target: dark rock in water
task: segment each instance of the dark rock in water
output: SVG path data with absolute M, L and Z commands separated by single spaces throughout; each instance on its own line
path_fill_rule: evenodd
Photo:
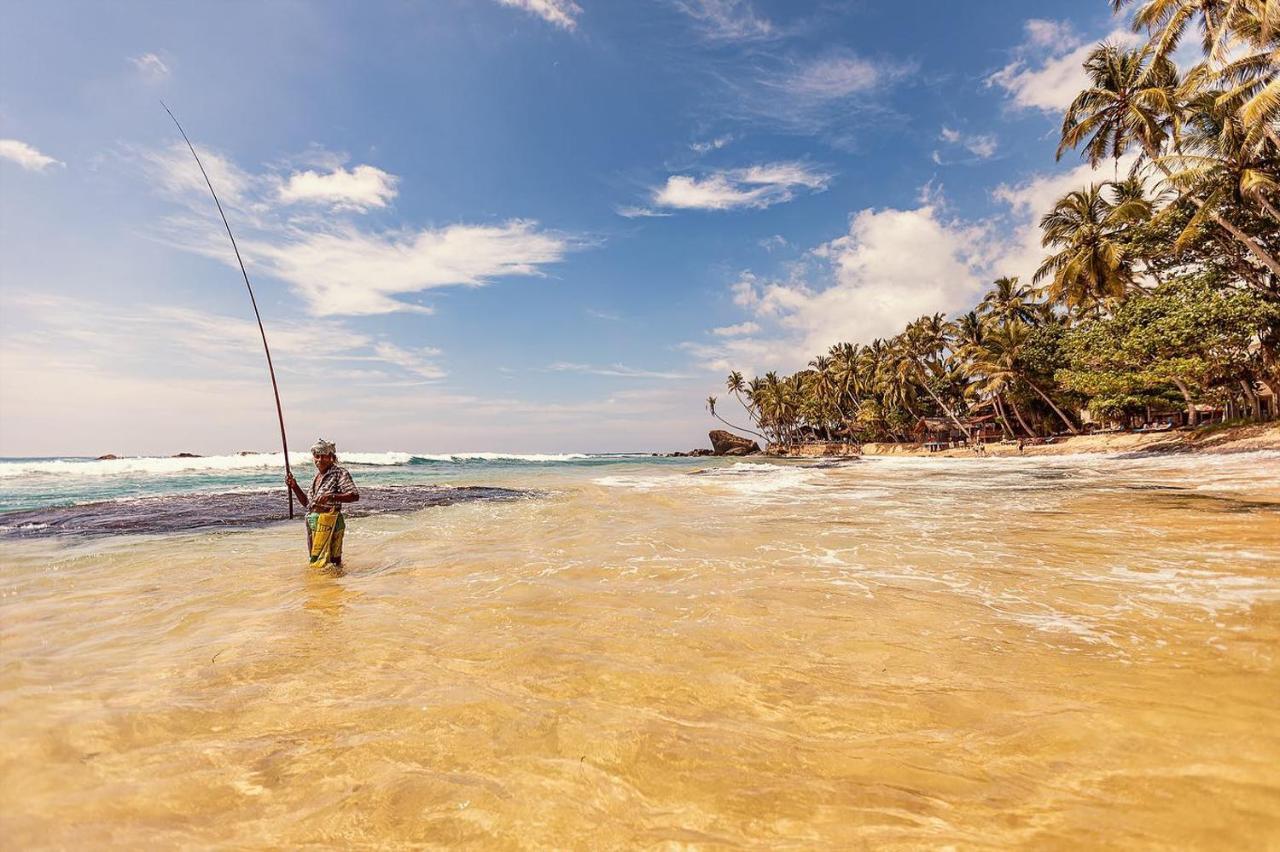
M 201 458 L 202 456 L 198 454 L 191 453 L 185 452 L 179 452 L 179 453 L 172 455 L 171 458 Z
M 742 447 L 732 447 L 721 454 L 724 456 L 746 456 L 759 451 L 759 450 L 753 450 L 747 447 Z
M 118 460 L 121 458 L 116 455 L 108 453 L 100 456 L 95 460 Z
M 0 514 L 0 536 L 21 537 L 44 537 L 58 535 L 113 535 L 187 532 L 260 527 L 287 520 L 287 503 L 281 490 L 250 492 L 161 496 L 28 510 Z M 348 518 L 389 513 L 406 513 L 429 507 L 481 500 L 502 501 L 534 496 L 535 492 L 480 486 L 456 487 L 416 485 L 366 487 L 361 489 L 361 500 L 344 510 Z M 306 512 L 301 509 L 297 523 Z
M 260 455 L 261 453 L 254 451 L 245 451 L 241 450 L 243 451 L 239 451 L 234 455 L 241 456 L 247 456 Z
M 689 452 L 686 455 L 693 457 L 702 457 L 715 455 L 714 450 L 700 448 Z
M 732 453 L 736 455 L 745 455 L 761 452 L 759 445 L 754 441 L 733 434 L 724 430 L 713 430 L 708 434 L 716 455 L 729 455 L 731 450 L 740 449 L 744 452 Z

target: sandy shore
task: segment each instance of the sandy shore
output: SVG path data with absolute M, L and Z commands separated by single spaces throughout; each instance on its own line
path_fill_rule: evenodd
M 1114 433 L 1073 436 L 1058 438 L 1051 444 L 1025 445 L 1021 456 L 1054 456 L 1091 453 L 1130 453 L 1134 452 L 1167 453 L 1195 452 L 1228 453 L 1264 450 L 1280 450 L 1280 421 L 1272 423 L 1178 431 L 1143 433 Z M 943 457 L 974 457 L 974 451 L 966 446 L 931 452 L 918 444 L 869 443 L 862 445 L 862 456 L 901 455 Z M 856 455 L 850 448 L 837 444 L 811 444 L 798 447 L 784 455 L 795 457 L 834 457 Z M 1016 444 L 989 443 L 984 446 L 987 456 L 1016 456 L 1020 454 Z

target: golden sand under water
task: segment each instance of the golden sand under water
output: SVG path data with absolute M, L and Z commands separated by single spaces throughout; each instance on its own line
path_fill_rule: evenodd
M 675 465 L 532 470 L 477 481 L 543 489 L 541 498 L 461 505 L 350 523 L 346 576 L 309 575 L 298 528 L 160 538 L 6 543 L 0 576 L 0 827 L 6 848 L 467 845 L 486 848 L 982 846 L 1276 848 L 1280 837 L 1280 454 L 1147 460 L 870 460 L 835 469 L 782 464 L 721 464 L 703 475 Z

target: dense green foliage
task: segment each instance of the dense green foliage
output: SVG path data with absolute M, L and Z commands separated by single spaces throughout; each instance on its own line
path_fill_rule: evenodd
M 1257 415 L 1260 387 L 1280 395 L 1280 41 L 1280 3 L 1275 0 L 1111 0 L 1117 11 L 1131 10 L 1133 28 L 1148 38 L 1140 48 L 1101 43 L 1083 63 L 1090 85 L 1076 97 L 1063 118 L 1058 157 L 1075 148 L 1093 165 L 1134 153 L 1138 161 L 1123 179 L 1103 181 L 1066 194 L 1042 219 L 1043 244 L 1049 252 L 1029 286 L 1012 277 L 1000 278 L 974 310 L 948 322 L 942 315 L 920 317 L 897 335 L 865 345 L 837 343 L 795 375 L 747 379 L 734 371 L 726 384 L 762 436 L 781 445 L 809 439 L 906 440 L 923 417 L 944 418 L 962 432 L 970 415 L 992 413 L 1009 437 L 1078 430 L 1084 412 L 1106 421 L 1148 409 L 1209 403 Z M 1182 74 L 1168 57 L 1190 32 L 1199 32 L 1203 62 Z M 715 397 L 707 405 L 718 418 Z

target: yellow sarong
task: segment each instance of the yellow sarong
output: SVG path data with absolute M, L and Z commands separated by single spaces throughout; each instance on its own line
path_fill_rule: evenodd
M 320 513 L 309 513 L 306 520 L 310 536 L 310 566 L 318 568 L 324 568 L 331 564 L 341 562 L 345 523 L 342 513 L 335 511 Z

